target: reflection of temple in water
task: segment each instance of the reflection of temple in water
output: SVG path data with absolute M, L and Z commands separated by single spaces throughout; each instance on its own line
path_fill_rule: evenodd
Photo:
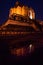
M 33 50 L 34 52 L 34 45 L 35 45 L 35 48 L 37 44 L 35 44 L 33 43 L 39 43 L 40 46 L 40 43 L 42 43 L 42 41 L 40 42 L 40 38 L 42 40 L 42 27 L 40 23 L 36 20 L 35 19 L 35 13 L 33 9 L 28 7 L 29 6 L 20 5 L 17 1 L 14 7 L 10 9 L 9 16 L 9 20 L 8 18 L 7 22 L 4 23 L 0 28 L 0 35 L 1 43 L 3 39 L 3 42 L 8 44 L 9 46 L 10 53 L 18 56 L 21 55 L 23 55 L 31 53 Z M 40 36 L 39 37 L 39 35 L 40 35 Z M 28 52 L 27 53 L 27 51 L 28 51 Z

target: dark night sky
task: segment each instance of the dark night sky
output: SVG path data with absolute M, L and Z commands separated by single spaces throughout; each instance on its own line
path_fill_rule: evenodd
M 41 20 L 43 20 L 43 0 L 0 0 L 0 24 L 1 24 L 7 20 L 8 19 L 9 9 L 14 6 L 15 2 L 18 1 L 19 1 L 25 5 L 26 5 L 33 8 L 35 11 L 36 15 L 36 19 Z

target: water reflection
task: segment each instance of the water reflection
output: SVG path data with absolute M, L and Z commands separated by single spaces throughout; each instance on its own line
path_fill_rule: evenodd
M 20 48 L 16 48 L 10 47 L 10 52 L 12 55 L 21 56 L 25 56 L 31 54 L 34 50 L 34 45 L 30 44 L 29 46 L 25 46 Z

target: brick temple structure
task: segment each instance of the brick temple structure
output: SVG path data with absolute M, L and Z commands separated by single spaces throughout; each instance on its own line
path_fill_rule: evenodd
M 17 1 L 14 7 L 10 9 L 9 14 L 9 19 L 5 22 L 1 25 L 3 26 L 0 26 L 0 41 L 3 45 L 7 45 L 3 47 L 9 46 L 8 47 L 9 52 L 11 55 L 20 56 L 25 56 L 30 54 L 34 52 L 37 47 L 39 47 L 43 46 L 43 35 L 42 37 L 43 33 L 43 26 L 41 22 L 40 24 L 41 21 L 36 20 L 35 17 L 35 11 L 31 8 L 27 7 L 29 6 L 22 5 L 18 2 Z

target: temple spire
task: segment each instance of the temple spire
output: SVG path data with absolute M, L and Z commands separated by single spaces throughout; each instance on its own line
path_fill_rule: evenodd
M 23 5 L 18 1 L 16 1 L 15 6 L 16 8 L 18 5 L 21 6 Z
M 16 5 L 19 5 L 19 2 L 17 0 Z

